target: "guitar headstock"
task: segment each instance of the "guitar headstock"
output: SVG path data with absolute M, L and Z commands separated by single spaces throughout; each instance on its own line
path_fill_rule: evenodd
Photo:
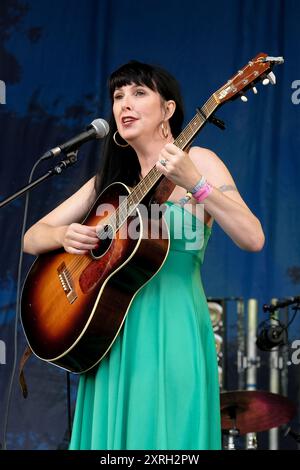
M 276 63 L 283 63 L 283 57 L 271 57 L 264 53 L 259 53 L 256 57 L 249 61 L 247 65 L 236 73 L 230 80 L 220 88 L 213 95 L 218 104 L 222 104 L 223 102 L 237 98 L 241 93 L 246 91 L 260 81 L 264 81 L 268 78 L 268 83 L 276 84 L 275 76 L 271 70 Z

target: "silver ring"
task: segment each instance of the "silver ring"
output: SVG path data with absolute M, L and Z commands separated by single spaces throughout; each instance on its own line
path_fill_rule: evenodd
M 160 160 L 161 165 L 163 165 L 165 167 L 167 163 L 167 160 L 163 159 Z

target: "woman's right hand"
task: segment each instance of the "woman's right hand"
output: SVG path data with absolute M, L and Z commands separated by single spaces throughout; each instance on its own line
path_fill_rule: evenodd
M 64 227 L 63 226 L 61 241 L 62 245 L 66 252 L 73 254 L 86 254 L 90 250 L 95 249 L 98 245 L 99 240 L 96 234 L 96 227 L 93 227 L 77 223 L 73 223 L 69 225 Z

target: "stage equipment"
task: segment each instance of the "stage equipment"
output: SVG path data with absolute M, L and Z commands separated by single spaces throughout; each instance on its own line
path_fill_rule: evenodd
M 244 434 L 261 432 L 287 423 L 293 418 L 296 413 L 296 405 L 287 398 L 280 395 L 264 391 L 250 391 L 234 390 L 236 391 L 222 392 L 220 396 L 221 406 L 221 424 L 222 430 L 227 430 L 229 435 L 228 450 L 235 449 L 235 439 L 239 436 Z

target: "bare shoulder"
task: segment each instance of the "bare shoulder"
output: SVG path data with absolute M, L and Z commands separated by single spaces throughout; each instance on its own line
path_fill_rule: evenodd
M 236 186 L 232 176 L 223 161 L 219 158 L 217 154 L 210 150 L 205 148 L 195 146 L 190 149 L 189 155 L 192 160 L 194 164 L 198 169 L 201 174 L 204 175 L 211 184 L 216 187 L 226 189 L 225 186 L 228 186 L 228 189 L 236 190 Z
M 189 155 L 197 169 L 199 170 L 200 174 L 205 176 L 209 183 L 232 199 L 246 207 L 247 207 L 238 190 L 235 182 L 229 170 L 222 160 L 211 150 L 204 148 L 195 146 L 190 149 Z

